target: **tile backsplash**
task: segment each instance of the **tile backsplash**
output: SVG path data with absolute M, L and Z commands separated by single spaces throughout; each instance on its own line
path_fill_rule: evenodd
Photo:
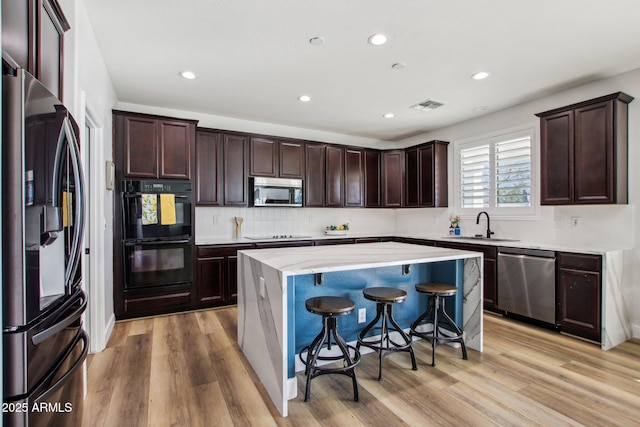
M 395 233 L 395 214 L 393 209 L 367 209 L 295 208 L 271 208 L 267 207 L 253 208 L 207 207 L 197 207 L 195 213 L 195 232 L 196 242 L 212 239 L 226 239 L 235 237 L 235 217 L 243 217 L 242 236 L 246 237 L 284 235 L 304 235 L 317 236 L 323 233 L 326 226 L 349 223 L 350 230 L 354 233 Z

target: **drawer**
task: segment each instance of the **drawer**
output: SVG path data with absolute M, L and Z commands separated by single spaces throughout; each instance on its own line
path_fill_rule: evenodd
M 601 271 L 602 257 L 597 255 L 578 254 L 568 253 L 558 253 L 558 264 L 559 268 L 599 272 Z
M 237 251 L 244 250 L 253 249 L 253 244 L 240 244 L 236 245 L 225 245 L 203 246 L 198 246 L 197 250 L 197 254 L 198 258 L 214 257 L 219 256 L 235 256 Z

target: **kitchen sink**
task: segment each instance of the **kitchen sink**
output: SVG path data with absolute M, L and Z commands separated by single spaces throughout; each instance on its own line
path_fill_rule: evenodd
M 518 239 L 495 238 L 489 238 L 482 236 L 446 236 L 445 239 L 462 240 L 485 241 L 489 242 L 493 241 L 494 242 L 516 242 L 520 240 Z

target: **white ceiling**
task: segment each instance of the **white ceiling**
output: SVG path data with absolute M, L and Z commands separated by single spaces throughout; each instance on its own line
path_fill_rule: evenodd
M 564 89 L 640 68 L 640 0 L 631 0 L 305 0 L 84 0 L 106 63 L 120 101 L 305 128 L 388 141 L 396 141 L 502 109 Z M 428 99 L 444 103 L 442 108 L 425 113 L 408 107 Z M 379 31 L 389 36 L 389 43 L 378 47 L 367 44 L 368 36 Z M 481 70 L 489 71 L 492 76 L 478 82 L 469 76 Z M 177 74 L 185 69 L 197 73 L 197 80 L 185 80 Z M 322 46 L 312 46 L 308 40 L 318 36 L 326 40 Z M 400 61 L 407 65 L 403 70 L 392 70 L 391 65 Z M 296 99 L 302 93 L 313 97 L 305 104 Z M 389 111 L 396 115 L 390 120 L 381 116 Z M 473 111 L 483 105 L 485 112 Z

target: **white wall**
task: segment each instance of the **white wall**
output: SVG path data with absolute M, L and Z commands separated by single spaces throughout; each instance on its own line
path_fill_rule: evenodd
M 76 119 L 82 130 L 87 122 L 86 109 L 90 111 L 93 122 L 98 128 L 95 133 L 95 140 L 91 141 L 91 161 L 84 164 L 84 173 L 90 177 L 91 187 L 91 196 L 89 201 L 95 214 L 89 218 L 91 234 L 85 235 L 85 247 L 91 242 L 91 276 L 85 279 L 85 288 L 89 293 L 89 310 L 91 314 L 90 329 L 92 351 L 102 351 L 114 322 L 112 237 L 113 223 L 113 194 L 105 189 L 105 160 L 112 160 L 112 143 L 111 110 L 116 103 L 117 98 L 85 8 L 82 0 L 59 0 L 60 5 L 72 28 L 65 34 L 65 49 L 64 102 Z
M 638 206 L 640 202 L 640 168 L 635 165 L 640 164 L 640 99 L 635 99 L 629 105 L 629 205 L 541 207 L 539 219 L 526 221 L 492 219 L 491 226 L 497 236 L 546 243 L 629 249 L 625 258 L 623 277 L 625 285 L 627 307 L 633 326 L 633 335 L 640 338 L 640 284 L 632 278 L 640 276 L 640 234 L 636 231 L 640 225 Z M 398 143 L 404 147 L 435 139 L 449 141 L 449 183 L 453 183 L 453 147 L 457 141 L 506 129 L 529 124 L 539 127 L 539 120 L 533 114 L 620 91 L 640 98 L 640 70 L 636 70 L 618 76 L 578 87 L 452 126 L 424 134 Z M 448 216 L 455 212 L 453 195 L 455 191 L 449 186 L 449 209 L 397 210 L 396 216 L 397 231 L 404 232 L 414 230 L 432 233 L 445 233 L 448 226 Z M 463 218 L 461 224 L 464 234 L 481 233 L 487 228 L 483 218 L 480 225 L 475 225 L 475 218 Z M 580 217 L 579 227 L 572 227 L 569 220 L 573 216 Z

